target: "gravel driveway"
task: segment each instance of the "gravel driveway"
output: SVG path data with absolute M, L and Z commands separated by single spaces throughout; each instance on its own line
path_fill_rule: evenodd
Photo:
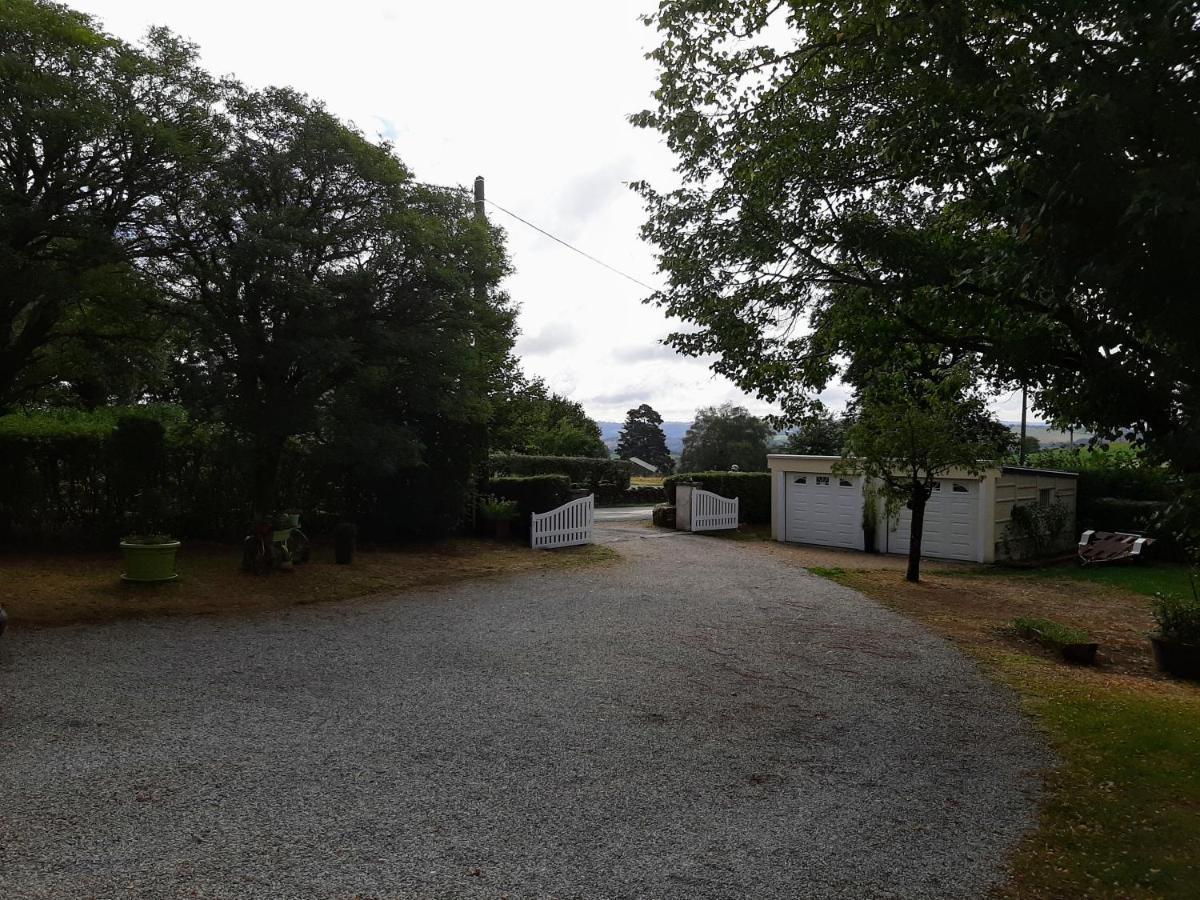
M 11 633 L 0 643 L 0 896 L 7 897 L 976 897 L 1002 874 L 1004 857 L 1033 819 L 1035 774 L 1047 759 L 1011 701 L 950 646 L 854 593 L 743 544 L 609 526 L 601 530 L 625 558 L 608 567 L 477 582 L 383 599 L 307 607 L 256 618 L 169 620 Z

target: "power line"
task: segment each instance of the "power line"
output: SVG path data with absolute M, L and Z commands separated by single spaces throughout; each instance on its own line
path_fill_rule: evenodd
M 578 248 L 551 233 L 503 207 L 488 198 L 486 202 L 492 206 L 538 232 L 564 246 L 578 254 L 620 276 L 652 292 L 656 293 L 657 289 Z
M 485 198 L 485 202 L 511 217 L 578 254 L 612 272 L 652 292 L 656 292 L 658 289 L 576 247 L 568 242 L 511 211 L 499 205 L 489 198 Z M 411 183 L 424 187 L 470 194 L 471 190 L 461 186 L 440 185 L 415 181 Z

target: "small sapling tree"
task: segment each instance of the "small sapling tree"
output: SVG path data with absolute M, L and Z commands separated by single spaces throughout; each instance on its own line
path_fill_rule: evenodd
M 1012 437 L 1006 428 L 990 416 L 985 400 L 968 368 L 955 367 L 947 371 L 917 374 L 910 371 L 881 370 L 859 388 L 853 407 L 854 421 L 846 433 L 844 455 L 838 469 L 879 481 L 889 520 L 894 517 L 902 504 L 911 511 L 911 530 L 906 580 L 919 581 L 925 510 L 938 478 L 954 469 L 976 474 L 1004 452 Z

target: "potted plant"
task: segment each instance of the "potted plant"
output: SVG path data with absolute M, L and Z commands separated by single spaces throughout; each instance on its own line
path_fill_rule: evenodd
M 120 543 L 124 561 L 125 570 L 121 576 L 122 580 L 129 582 L 161 582 L 176 579 L 175 561 L 180 542 L 166 535 L 158 534 L 135 534 L 124 537 Z
M 481 498 L 479 508 L 482 518 L 492 524 L 495 537 L 500 540 L 505 540 L 509 538 L 511 533 L 511 523 L 519 516 L 519 506 L 517 501 L 498 498 L 490 495 Z
M 1183 598 L 1175 595 L 1159 593 L 1154 600 L 1153 613 L 1159 631 L 1150 637 L 1156 662 L 1160 670 L 1182 678 L 1200 680 L 1200 600 L 1194 595 L 1190 598 Z
M 163 491 L 165 479 L 165 432 L 160 422 L 137 416 L 127 416 L 120 419 L 114 432 L 113 440 L 118 462 L 116 482 L 131 506 L 129 524 L 133 531 L 119 542 L 125 566 L 121 577 L 124 581 L 150 583 L 176 579 L 175 560 L 180 543 L 165 532 L 173 515 Z

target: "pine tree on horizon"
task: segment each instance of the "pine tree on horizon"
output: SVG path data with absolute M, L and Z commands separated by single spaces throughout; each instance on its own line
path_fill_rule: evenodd
M 636 408 L 629 410 L 618 440 L 616 455 L 622 459 L 638 458 L 653 465 L 665 474 L 670 474 L 674 467 L 674 463 L 667 446 L 665 434 L 662 428 L 663 419 L 660 414 L 647 404 L 643 404 Z

